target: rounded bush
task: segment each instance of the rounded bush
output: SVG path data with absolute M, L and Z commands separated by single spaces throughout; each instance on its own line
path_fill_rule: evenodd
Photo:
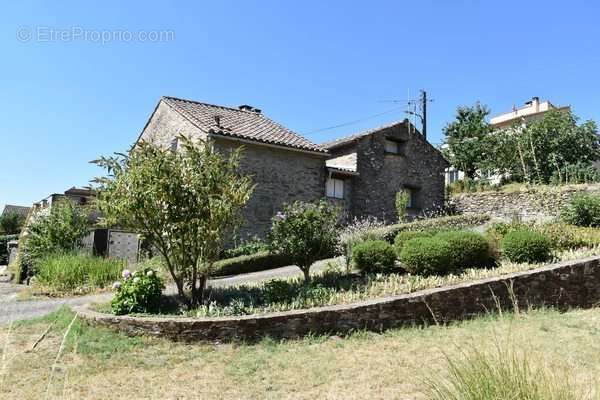
M 352 259 L 356 267 L 362 272 L 368 273 L 381 272 L 390 272 L 394 269 L 396 256 L 393 246 L 384 241 L 378 240 L 370 240 L 356 244 L 352 249 Z
M 428 237 L 432 237 L 433 233 L 429 231 L 400 231 L 396 236 L 394 241 L 394 245 L 397 255 L 399 255 L 402 249 L 406 243 L 410 240 L 417 238 Z
M 552 248 L 550 240 L 542 234 L 528 230 L 517 230 L 508 233 L 504 238 L 502 242 L 502 251 L 504 256 L 510 261 L 518 263 L 535 263 L 547 261 L 551 258 L 551 252 Z
M 455 270 L 460 270 L 469 267 L 480 267 L 489 263 L 490 259 L 490 247 L 488 242 L 484 236 L 479 233 L 471 231 L 447 231 L 435 235 L 436 238 L 448 242 L 451 248 L 452 256 L 452 263 Z
M 449 243 L 436 237 L 422 237 L 409 240 L 403 247 L 400 253 L 400 260 L 407 271 L 413 274 L 426 276 L 431 275 L 444 275 L 452 271 L 453 267 L 452 260 L 452 249 Z

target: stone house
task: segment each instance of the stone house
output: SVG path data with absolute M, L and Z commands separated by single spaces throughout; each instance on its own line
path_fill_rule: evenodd
M 244 145 L 244 156 L 241 167 L 243 173 L 251 176 L 257 186 L 243 213 L 245 223 L 237 234 L 243 239 L 254 236 L 264 237 L 271 225 L 271 219 L 285 204 L 296 200 L 313 201 L 326 197 L 343 206 L 349 216 L 373 216 L 390 220 L 395 219 L 394 198 L 400 186 L 411 190 L 413 213 L 443 204 L 444 192 L 444 169 L 448 166 L 441 154 L 417 132 L 409 133 L 414 128 L 407 120 L 388 126 L 323 145 L 313 143 L 263 115 L 262 111 L 247 105 L 233 108 L 170 97 L 162 97 L 155 108 L 137 140 L 151 141 L 174 150 L 178 148 L 178 135 L 183 135 L 208 141 L 223 152 Z

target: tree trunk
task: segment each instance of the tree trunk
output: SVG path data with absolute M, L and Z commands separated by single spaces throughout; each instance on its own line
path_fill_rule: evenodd
M 310 271 L 310 266 L 306 267 L 302 267 L 301 269 L 304 275 L 304 284 L 307 285 L 309 284 L 311 280 Z

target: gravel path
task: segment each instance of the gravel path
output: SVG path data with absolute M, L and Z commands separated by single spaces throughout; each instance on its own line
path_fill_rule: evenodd
M 84 296 L 52 299 L 38 299 L 22 301 L 17 300 L 18 293 L 26 289 L 26 285 L 17 285 L 0 281 L 0 325 L 8 323 L 12 321 L 30 319 L 43 316 L 57 310 L 64 305 L 69 305 L 74 306 L 97 302 L 108 302 L 111 298 L 113 293 L 107 293 Z M 301 274 L 300 270 L 294 266 L 289 266 L 280 268 L 252 273 L 228 277 L 218 278 L 209 281 L 209 285 L 215 287 L 225 287 L 245 283 L 256 282 L 274 278 L 295 276 Z M 311 269 L 312 273 L 322 270 L 326 265 L 328 260 L 324 260 L 316 263 Z M 168 293 L 175 293 L 175 288 L 170 286 L 166 291 Z

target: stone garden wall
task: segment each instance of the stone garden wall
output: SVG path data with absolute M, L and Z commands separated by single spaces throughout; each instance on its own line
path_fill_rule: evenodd
M 557 187 L 547 186 L 528 189 L 515 192 L 488 192 L 464 193 L 453 196 L 451 200 L 459 213 L 467 213 L 487 214 L 494 218 L 510 220 L 517 216 L 524 220 L 547 220 L 558 216 L 562 207 L 577 193 L 593 192 L 600 195 L 600 185 L 595 184 L 591 185 L 577 185 Z
M 411 325 L 441 323 L 470 318 L 474 316 L 498 310 L 511 310 L 515 304 L 520 308 L 545 305 L 565 309 L 572 307 L 591 307 L 600 303 L 600 256 L 587 259 L 560 263 L 528 271 L 451 286 L 421 291 L 410 294 L 378 299 L 347 305 L 330 306 L 312 309 L 251 316 L 193 319 L 189 318 L 155 318 L 116 316 L 94 312 L 85 307 L 75 308 L 79 315 L 93 325 L 115 328 L 130 335 L 144 334 L 186 341 L 205 340 L 209 341 L 252 340 L 267 336 L 278 338 L 292 338 L 312 333 L 345 333 L 353 330 L 366 329 L 375 331 Z

